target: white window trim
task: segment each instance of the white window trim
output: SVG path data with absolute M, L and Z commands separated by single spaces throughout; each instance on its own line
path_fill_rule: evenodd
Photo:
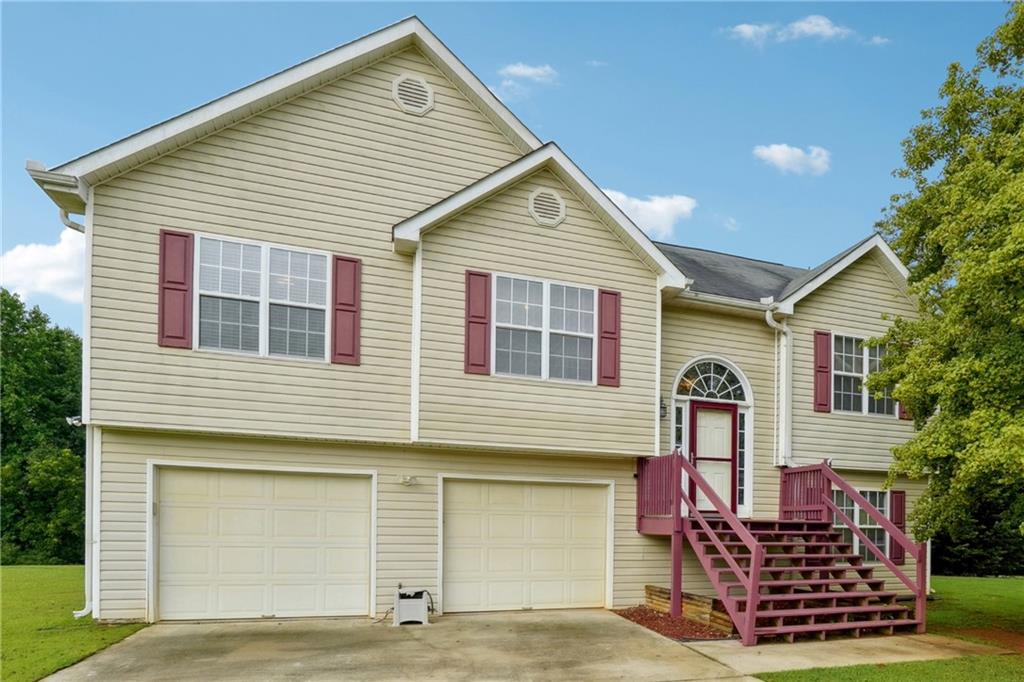
M 890 491 L 877 488 L 863 488 L 855 485 L 855 490 L 867 499 L 866 493 L 883 493 L 885 502 L 885 510 L 880 510 L 887 519 L 890 513 L 891 498 Z M 855 500 L 851 500 L 853 504 L 853 515 L 851 519 L 859 529 L 870 528 L 885 528 L 880 525 L 872 524 L 868 526 L 861 526 L 858 522 L 860 507 Z M 857 534 L 853 532 L 851 552 L 859 555 L 862 542 Z M 890 557 L 891 539 L 890 533 L 886 532 L 885 537 L 885 546 L 881 548 L 886 557 Z M 872 554 L 864 559 L 865 563 L 876 564 L 883 563 Z M 832 529 L 847 529 L 846 523 L 837 525 L 833 522 Z
M 599 319 L 599 292 L 597 287 L 525 275 L 492 272 L 491 292 L 490 357 L 491 376 L 503 379 L 539 381 L 547 381 L 564 384 L 584 386 L 595 386 L 597 382 L 597 364 L 598 352 L 597 343 Z M 499 325 L 496 318 L 497 294 L 497 279 L 500 277 L 539 282 L 543 285 L 542 320 L 542 328 L 511 324 L 500 324 L 502 328 L 521 329 L 531 331 L 541 331 L 542 335 L 541 377 L 498 373 L 496 369 L 496 331 Z M 594 320 L 592 333 L 566 332 L 550 329 L 550 285 L 558 285 L 593 291 L 594 297 Z M 551 333 L 562 334 L 592 339 L 592 356 L 591 379 L 587 381 L 549 377 L 549 341 Z
M 332 326 L 330 318 L 331 310 L 330 302 L 333 290 L 333 279 L 332 254 L 319 250 L 209 233 L 195 232 L 193 245 L 192 320 L 192 351 L 238 357 L 271 359 L 323 364 L 330 364 L 331 336 Z M 258 302 L 260 310 L 259 349 L 257 353 L 252 353 L 227 349 L 203 348 L 199 345 L 200 311 L 200 246 L 202 239 L 229 241 L 260 247 L 261 251 L 260 295 L 258 299 L 250 296 L 213 293 L 205 294 L 214 297 Z M 327 276 L 324 305 L 290 303 L 269 300 L 269 251 L 273 248 L 325 256 Z M 325 313 L 324 358 L 315 358 L 273 354 L 269 353 L 270 318 L 269 311 L 271 303 L 321 310 Z
M 894 407 L 892 415 L 878 412 L 869 412 L 868 407 L 870 392 L 867 386 L 867 380 L 870 374 L 869 367 L 869 349 L 865 344 L 867 337 L 859 334 L 837 331 L 830 331 L 830 411 L 837 414 L 858 415 L 875 418 L 892 419 L 898 419 L 900 402 L 893 400 Z M 837 371 L 835 360 L 835 340 L 837 336 L 856 340 L 862 343 L 862 361 L 863 373 L 859 375 L 853 372 Z M 835 394 L 835 383 L 833 379 L 837 376 L 860 377 L 862 384 L 862 403 L 860 411 L 840 409 L 836 407 Z
M 753 387 L 746 376 L 735 363 L 725 357 L 713 355 L 701 355 L 689 361 L 676 373 L 672 387 L 672 398 L 669 439 L 673 449 L 678 447 L 685 456 L 689 456 L 689 400 L 705 402 L 737 405 L 738 414 L 745 414 L 745 451 L 744 456 L 745 486 L 745 495 L 744 504 L 737 504 L 737 516 L 741 518 L 749 518 L 753 516 L 755 493 L 755 415 Z M 684 373 L 699 362 L 716 362 L 730 369 L 737 377 L 741 383 L 746 399 L 741 401 L 696 397 L 676 393 Z M 681 425 L 683 443 L 676 443 L 676 430 Z M 677 419 L 678 407 L 682 407 L 681 424 Z

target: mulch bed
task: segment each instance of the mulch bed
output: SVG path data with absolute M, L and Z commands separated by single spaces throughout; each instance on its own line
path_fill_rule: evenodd
M 614 610 L 615 613 L 631 621 L 669 638 L 676 640 L 709 640 L 726 639 L 730 637 L 719 630 L 700 622 L 683 618 L 674 618 L 668 614 L 656 611 L 646 606 L 638 606 L 629 608 Z

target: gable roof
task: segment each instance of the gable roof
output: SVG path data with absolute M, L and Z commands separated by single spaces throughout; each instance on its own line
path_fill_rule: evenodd
M 414 253 L 418 248 L 422 235 L 445 222 L 451 217 L 544 168 L 548 168 L 573 191 L 643 261 L 659 275 L 662 287 L 683 289 L 690 281 L 588 176 L 583 173 L 555 143 L 549 143 L 470 185 L 432 206 L 394 226 L 393 237 L 395 251 L 401 253 Z
M 436 67 L 443 73 L 524 153 L 541 147 L 540 141 L 417 17 L 413 16 L 328 51 L 212 101 L 48 170 L 37 162 L 28 162 L 27 171 L 58 205 L 76 213 L 87 193 L 87 188 L 189 143 L 321 86 L 378 60 L 413 46 L 419 48 Z M 55 186 L 54 175 L 77 178 L 79 186 L 75 192 Z
M 688 290 L 695 292 L 755 302 L 767 297 L 777 298 L 790 282 L 807 272 L 805 269 L 729 254 L 692 247 L 656 242 L 656 246 L 681 270 L 694 280 Z
M 771 298 L 781 313 L 792 314 L 795 304 L 844 270 L 870 251 L 877 249 L 894 278 L 905 280 L 908 275 L 907 269 L 880 235 L 872 234 L 813 268 L 807 269 L 696 248 L 663 243 L 656 244 L 679 269 L 686 273 L 693 281 L 688 291 L 742 302 L 763 304 L 762 300 Z

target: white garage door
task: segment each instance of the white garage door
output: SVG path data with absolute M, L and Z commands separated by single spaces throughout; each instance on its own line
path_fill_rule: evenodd
M 371 478 L 363 477 L 166 468 L 158 475 L 157 550 L 158 611 L 160 619 L 196 619 L 360 615 L 369 614 L 370 539 L 371 535 Z
M 445 612 L 578 607 L 600 607 L 605 605 L 608 489 L 603 486 L 583 485 L 447 480 L 443 492 L 443 608 Z

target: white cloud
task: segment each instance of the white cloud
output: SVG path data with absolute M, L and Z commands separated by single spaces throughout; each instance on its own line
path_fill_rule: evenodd
M 586 60 L 585 64 L 590 67 L 597 68 L 605 67 L 609 65 L 608 62 L 596 59 Z
M 835 24 L 829 18 L 822 15 L 809 15 L 805 17 L 781 26 L 774 23 L 745 23 L 734 25 L 724 30 L 732 37 L 761 47 L 767 42 L 782 42 L 813 38 L 823 41 L 844 39 L 857 34 L 853 29 Z M 886 42 L 886 39 L 877 36 L 870 40 L 871 44 L 882 44 L 874 42 L 876 38 Z
M 505 78 L 514 79 L 523 79 L 545 84 L 552 84 L 556 82 L 558 78 L 558 73 L 554 68 L 547 64 L 535 66 L 519 62 L 517 63 L 509 64 L 501 68 L 498 73 Z
M 739 223 L 735 218 L 730 216 L 726 216 L 723 220 L 723 226 L 726 230 L 730 232 L 734 232 L 739 230 Z
M 830 152 L 824 148 L 812 145 L 805 150 L 785 144 L 772 144 L 768 145 L 758 145 L 753 148 L 753 155 L 784 173 L 822 175 L 830 170 Z
M 26 299 L 38 294 L 51 295 L 69 303 L 81 303 L 83 299 L 84 250 L 85 240 L 81 233 L 66 228 L 61 234 L 57 244 L 23 244 L 15 246 L 0 256 L 0 278 L 4 286 Z
M 616 190 L 603 189 L 604 193 L 625 212 L 628 216 L 651 236 L 658 239 L 666 239 L 670 237 L 677 222 L 690 217 L 698 204 L 696 200 L 686 195 L 648 196 L 644 199 L 629 196 Z
M 856 33 L 851 29 L 835 24 L 828 18 L 822 15 L 810 15 L 799 20 L 793 22 L 782 28 L 778 33 L 778 40 L 782 41 L 806 38 L 817 38 L 823 40 L 844 39 Z
M 868 44 L 878 46 L 887 44 L 891 42 L 889 38 L 878 35 L 876 35 L 867 40 Z
M 739 39 L 760 46 L 764 44 L 774 33 L 776 26 L 770 23 L 760 24 L 753 24 L 743 23 L 731 27 L 727 30 L 733 38 Z
M 497 86 L 489 86 L 489 88 L 496 97 L 503 102 L 509 102 L 526 98 L 530 90 L 517 81 L 510 79 L 505 79 Z

